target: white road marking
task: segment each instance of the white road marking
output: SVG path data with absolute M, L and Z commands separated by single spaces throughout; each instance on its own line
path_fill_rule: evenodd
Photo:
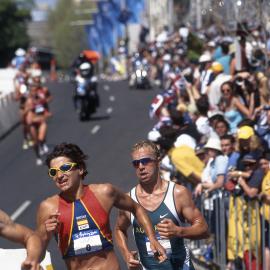
M 114 96 L 110 96 L 109 99 L 109 100 L 113 102 L 114 100 L 115 102 L 115 97 Z
M 27 200 L 26 200 L 11 216 L 11 219 L 14 221 L 28 208 L 31 203 L 31 201 Z
M 104 89 L 105 91 L 109 91 L 110 89 L 109 85 L 104 85 Z
M 92 135 L 93 134 L 97 133 L 100 128 L 100 127 L 101 126 L 97 125 L 93 127 L 91 131 Z
M 113 110 L 113 108 L 109 107 L 108 109 L 107 107 L 107 111 L 106 109 L 107 114 L 111 114 Z

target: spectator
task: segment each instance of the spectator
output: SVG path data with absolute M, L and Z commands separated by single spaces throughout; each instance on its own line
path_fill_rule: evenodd
M 259 196 L 263 203 L 260 211 L 262 216 L 261 221 L 262 219 L 262 238 L 264 238 L 264 242 L 262 246 L 262 250 L 264 251 L 263 270 L 270 270 L 270 232 L 269 228 L 270 220 L 270 188 L 269 190 L 270 184 L 270 153 L 266 151 L 262 156 L 259 161 L 261 169 L 263 170 L 264 174 L 263 180 L 262 181 L 261 192 Z
M 259 193 L 263 177 L 263 173 L 262 169 L 258 167 L 257 156 L 254 154 L 250 153 L 244 155 L 242 159 L 243 167 L 244 165 L 243 171 L 235 171 L 229 173 L 229 177 L 238 177 L 238 188 L 234 193 L 230 200 L 229 215 L 228 238 L 228 257 L 231 266 L 232 261 L 239 257 L 244 260 L 246 268 L 250 269 L 252 264 L 252 270 L 258 259 L 259 259 L 256 250 L 258 250 L 260 246 L 260 223 L 257 213 L 257 201 L 253 200 Z M 250 264 L 249 258 L 251 258 L 251 265 Z
M 229 133 L 230 129 L 228 122 L 223 118 L 222 118 L 218 120 L 217 120 L 215 125 L 214 128 L 215 131 L 220 138 Z

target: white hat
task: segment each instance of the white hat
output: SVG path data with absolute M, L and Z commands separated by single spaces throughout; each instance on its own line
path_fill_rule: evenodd
M 212 47 L 216 47 L 216 45 L 215 41 L 209 41 L 207 44 L 207 46 Z
M 160 137 L 161 139 L 161 135 L 159 131 L 155 130 L 151 130 L 148 134 L 148 140 L 149 140 L 153 142 L 157 142 Z
M 26 52 L 25 51 L 24 49 L 20 48 L 19 48 L 15 51 L 15 55 L 18 56 L 24 56 Z
M 181 134 L 183 135 L 178 136 L 174 144 L 175 147 L 184 146 L 182 145 L 188 146 L 194 150 L 196 146 L 196 142 L 194 138 L 186 134 Z
M 206 54 L 202 54 L 199 59 L 199 63 L 208 62 L 212 60 L 211 55 L 208 53 L 204 53 Z
M 216 150 L 221 152 L 222 151 L 221 146 L 221 144 L 220 139 L 212 137 L 210 137 L 204 147 L 205 148 L 215 149 Z
M 162 59 L 164 60 L 162 61 L 171 61 L 171 55 L 169 54 L 165 54 Z

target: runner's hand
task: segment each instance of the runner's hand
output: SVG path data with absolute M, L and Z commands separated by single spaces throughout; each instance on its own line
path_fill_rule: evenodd
M 128 269 L 133 270 L 138 270 L 142 269 L 141 266 L 140 262 L 137 257 L 137 251 L 132 251 L 128 253 L 126 257 L 126 261 Z
M 21 268 L 23 270 L 43 270 L 43 269 L 40 265 L 40 264 L 34 261 L 29 260 L 31 259 L 26 258 L 24 262 L 22 263 Z
M 166 219 L 165 217 L 158 225 L 157 223 L 157 228 L 159 233 L 161 237 L 166 238 L 170 238 L 178 236 L 178 231 L 179 227 L 175 225 L 171 219 Z
M 158 239 L 157 241 L 155 237 L 154 239 L 149 239 L 150 243 L 150 246 L 153 252 L 155 257 L 157 258 L 155 259 L 158 259 L 160 263 L 165 261 L 167 258 L 166 252 L 162 245 L 158 242 Z
M 55 213 L 49 216 L 49 218 L 45 221 L 45 225 L 47 233 L 49 233 L 56 232 L 58 229 L 59 223 L 59 219 L 60 213 L 58 212 Z

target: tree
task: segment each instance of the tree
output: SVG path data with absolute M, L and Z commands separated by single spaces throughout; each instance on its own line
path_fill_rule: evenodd
M 71 21 L 78 19 L 75 11 L 77 7 L 72 0 L 59 0 L 57 5 L 54 10 L 51 10 L 48 18 L 49 28 L 52 32 L 52 43 L 54 48 L 54 52 L 56 56 L 58 65 L 63 68 L 69 68 L 75 58 L 82 50 L 87 48 L 86 35 L 85 31 L 83 26 L 77 26 L 75 27 L 70 25 Z M 92 15 L 88 14 L 89 21 L 91 16 Z
M 12 57 L 14 52 L 18 47 L 27 48 L 29 44 L 29 38 L 27 34 L 27 23 L 31 20 L 30 10 L 22 6 L 18 6 L 17 2 L 10 0 L 1 0 L 0 11 L 0 30 L 1 36 L 0 49 L 0 53 L 1 59 L 0 66 L 6 66 Z

